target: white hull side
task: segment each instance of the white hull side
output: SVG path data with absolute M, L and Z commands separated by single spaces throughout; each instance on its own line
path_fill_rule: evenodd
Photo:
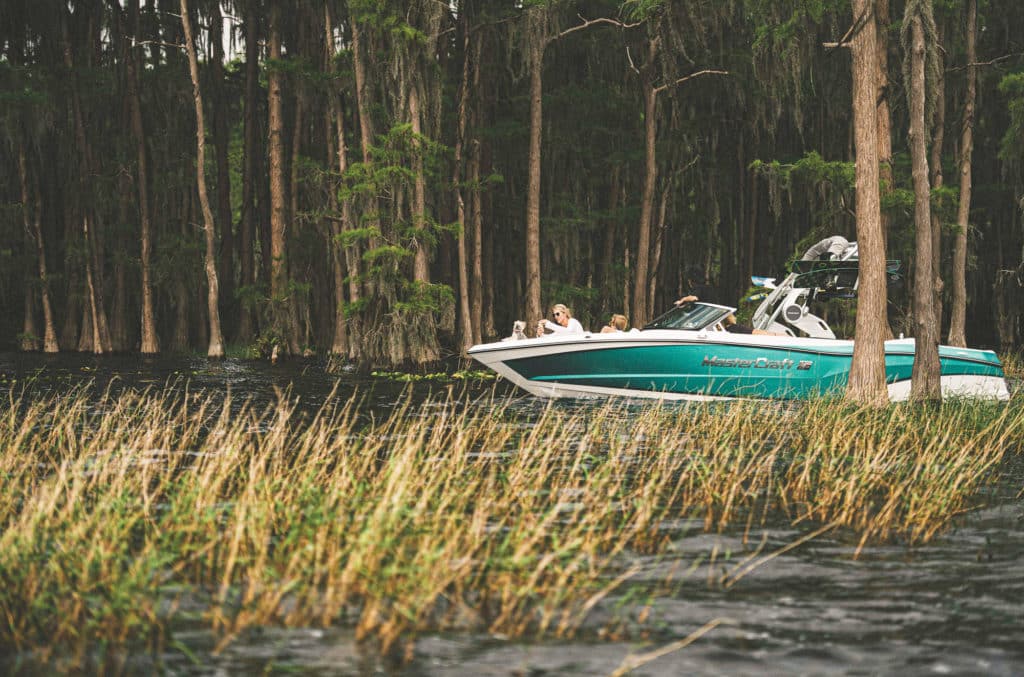
M 1011 398 L 1004 378 L 989 376 L 965 375 L 950 375 L 940 377 L 942 395 L 944 399 L 968 398 L 975 399 L 986 399 L 1004 401 Z M 892 402 L 905 401 L 910 398 L 912 382 L 908 380 L 887 385 L 890 399 Z

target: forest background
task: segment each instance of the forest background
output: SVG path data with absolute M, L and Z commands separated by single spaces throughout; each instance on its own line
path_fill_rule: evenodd
M 584 325 L 596 328 L 618 311 L 640 326 L 705 278 L 719 302 L 732 305 L 748 292 L 750 274 L 780 275 L 784 264 L 820 238 L 836 234 L 855 239 L 852 91 L 849 41 L 863 20 L 875 21 L 880 35 L 878 109 L 882 204 L 888 258 L 903 260 L 908 285 L 891 293 L 888 317 L 892 331 L 913 334 L 911 290 L 915 230 L 908 108 L 900 38 L 905 2 L 871 0 L 871 17 L 855 17 L 849 0 L 403 0 L 260 1 L 256 0 L 4 0 L 0 16 L 0 348 L 109 352 L 230 351 L 250 354 L 328 352 L 372 366 L 424 365 L 510 331 L 514 319 L 537 320 L 552 303 L 567 303 Z M 1024 4 L 1017 0 L 925 0 L 933 14 L 937 63 L 928 80 L 931 207 L 942 245 L 938 251 L 944 338 L 960 309 L 969 344 L 1017 350 L 1024 332 Z M 833 323 L 853 329 L 843 310 L 826 308 Z

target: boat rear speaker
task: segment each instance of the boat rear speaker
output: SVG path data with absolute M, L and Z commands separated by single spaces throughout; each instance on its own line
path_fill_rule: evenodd
M 792 322 L 798 321 L 803 316 L 803 308 L 795 304 L 787 306 L 784 310 L 784 315 L 787 321 Z

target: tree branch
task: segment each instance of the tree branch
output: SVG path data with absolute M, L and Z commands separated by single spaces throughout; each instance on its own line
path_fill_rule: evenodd
M 726 75 L 730 74 L 729 71 L 710 69 L 705 69 L 680 78 L 674 82 L 662 85 L 654 89 L 655 95 L 669 88 L 680 84 L 684 82 L 702 75 L 715 74 Z
M 630 50 L 627 44 L 626 49 L 627 58 L 631 69 L 637 74 L 641 73 L 640 72 L 639 68 L 637 68 L 633 61 Z
M 606 23 L 617 26 L 624 29 L 639 26 L 642 22 L 627 24 L 617 20 L 608 18 L 600 18 L 592 20 L 586 20 L 582 15 L 578 15 L 583 23 L 567 29 L 556 35 L 554 39 L 563 37 L 571 33 L 599 23 Z
M 865 11 L 856 20 L 838 42 L 834 42 L 822 43 L 822 46 L 829 49 L 834 49 L 840 47 L 849 46 L 853 38 L 863 27 L 866 22 L 874 13 L 870 11 Z
M 1024 55 L 1024 52 L 1007 54 L 985 62 L 975 62 L 956 67 L 951 67 L 945 70 L 947 72 L 954 72 L 964 70 L 970 67 L 977 67 L 994 65 L 1003 61 Z

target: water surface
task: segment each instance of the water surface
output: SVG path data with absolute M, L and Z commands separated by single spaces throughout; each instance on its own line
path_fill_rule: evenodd
M 764 555 L 790 544 L 816 527 L 777 521 L 744 534 L 742 527 L 718 534 L 704 534 L 699 523 L 672 525 L 676 536 L 670 558 L 634 557 L 637 584 L 662 580 L 668 567 L 678 570 L 673 585 L 639 602 L 610 599 L 597 607 L 575 640 L 512 639 L 480 633 L 431 634 L 416 639 L 409 664 L 397 665 L 355 642 L 351 628 L 264 628 L 244 634 L 218 654 L 213 651 L 215 640 L 201 623 L 174 628 L 174 643 L 156 656 L 142 652 L 124 657 L 125 672 L 206 675 L 262 672 L 337 675 L 608 675 L 628 657 L 669 646 L 714 619 L 729 620 L 693 644 L 637 667 L 634 675 L 722 674 L 739 675 L 790 674 L 1024 674 L 1024 457 L 1008 459 L 1002 481 L 979 499 L 979 507 L 957 518 L 952 527 L 926 546 L 911 547 L 898 543 L 868 545 L 858 553 L 855 534 L 825 534 L 756 568 L 731 589 L 720 584 L 721 575 L 757 547 Z M 485 395 L 512 398 L 509 414 L 528 426 L 548 405 L 504 384 L 485 382 L 419 381 L 410 384 L 351 373 L 328 375 L 320 361 L 297 361 L 271 365 L 266 362 L 193 358 L 64 355 L 52 356 L 0 353 L 0 385 L 43 395 L 90 382 L 94 391 L 174 387 L 185 392 L 230 396 L 234 407 L 247 398 L 269 403 L 285 392 L 298 400 L 300 409 L 314 412 L 330 395 L 362 397 L 366 414 L 387 415 L 408 395 L 416 402 L 410 414 L 429 417 L 449 390 L 479 400 L 474 406 L 487 406 Z M 31 660 L 8 654 L 0 660 L 8 669 Z M 554 406 L 585 409 L 592 404 L 566 402 Z

